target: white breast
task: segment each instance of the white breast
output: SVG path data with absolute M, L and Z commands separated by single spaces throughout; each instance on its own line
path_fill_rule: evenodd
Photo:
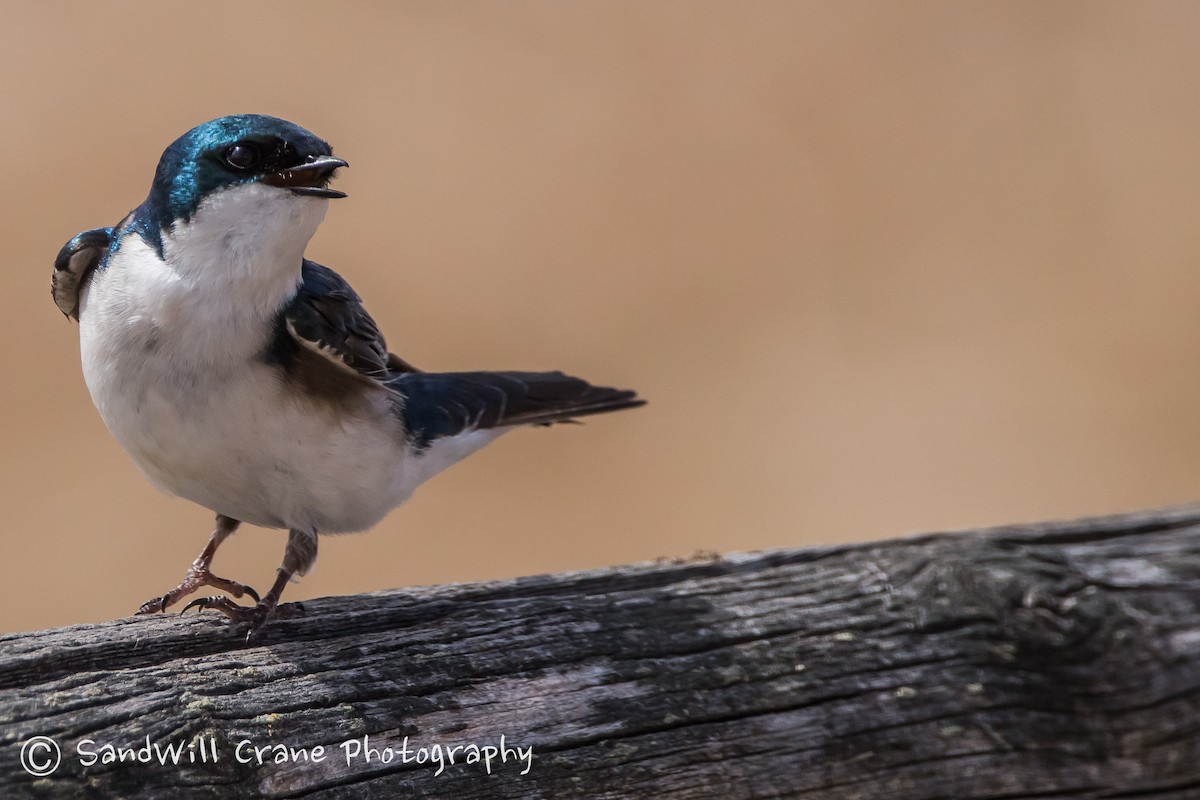
M 165 262 L 138 234 L 127 235 L 104 269 L 96 272 L 81 299 L 80 327 L 83 370 L 92 398 L 111 432 L 156 486 L 233 518 L 259 525 L 329 532 L 360 530 L 374 524 L 430 475 L 435 461 L 441 467 L 494 438 L 494 432 L 467 434 L 457 446 L 420 457 L 409 455 L 387 390 L 367 391 L 355 406 L 338 415 L 300 396 L 261 356 L 272 333 L 276 313 L 296 292 L 303 250 L 325 211 L 326 200 L 296 197 L 278 188 L 253 185 L 227 190 L 207 198 L 187 224 L 178 225 L 164 237 Z

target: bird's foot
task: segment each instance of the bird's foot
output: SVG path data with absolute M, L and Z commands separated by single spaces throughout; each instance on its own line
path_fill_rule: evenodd
M 246 637 L 248 641 L 256 637 L 265 624 L 272 619 L 288 619 L 302 617 L 306 614 L 302 603 L 296 602 L 279 604 L 270 596 L 265 600 L 260 601 L 254 606 L 242 606 L 223 596 L 209 596 L 192 600 L 181 610 L 181 615 L 194 607 L 202 611 L 207 609 L 220 612 L 235 622 L 245 622 L 251 625 Z
M 259 602 L 260 598 L 257 592 L 248 585 L 213 575 L 205 565 L 193 564 L 188 570 L 184 578 L 178 586 L 165 594 L 143 603 L 136 613 L 141 615 L 155 613 L 163 611 L 184 597 L 205 586 L 210 586 L 228 592 L 236 598 L 246 595 Z

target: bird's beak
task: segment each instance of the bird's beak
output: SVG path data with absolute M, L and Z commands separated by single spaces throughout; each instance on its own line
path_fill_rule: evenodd
M 334 199 L 347 196 L 344 192 L 326 188 L 336 169 L 349 166 L 346 161 L 329 155 L 309 156 L 307 161 L 299 165 L 266 175 L 262 180 L 266 184 L 291 190 L 294 194 Z

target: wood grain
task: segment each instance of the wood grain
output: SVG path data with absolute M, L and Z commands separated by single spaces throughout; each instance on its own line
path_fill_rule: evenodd
M 734 555 L 497 582 L 324 599 L 308 603 L 309 618 L 275 623 L 254 647 L 217 617 L 136 618 L 0 637 L 0 797 L 392 798 L 875 798 L 1200 797 L 1200 509 L 1185 509 L 835 547 Z M 173 765 L 133 762 L 81 766 L 76 746 L 100 753 L 102 744 L 140 748 L 149 743 L 212 748 L 219 760 Z M 50 777 L 32 778 L 18 764 L 22 743 L 36 735 L 52 736 L 63 749 L 62 766 Z M 324 760 L 276 764 L 277 744 L 303 751 L 323 745 Z M 476 748 L 497 747 L 502 736 L 511 753 L 492 762 L 462 763 Z M 381 757 L 347 759 L 342 743 L 365 739 Z M 444 764 L 407 762 L 438 744 Z M 265 748 L 266 764 L 255 762 L 253 746 Z

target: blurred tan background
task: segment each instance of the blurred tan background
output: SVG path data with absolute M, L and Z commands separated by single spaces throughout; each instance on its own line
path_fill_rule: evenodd
M 7 3 L 0 41 L 5 267 L 2 489 L 5 515 L 0 631 L 121 617 L 176 583 L 208 537 L 211 513 L 153 490 L 102 427 L 80 375 L 76 333 L 48 296 L 53 255 L 77 230 L 114 223 L 144 197 L 161 148 L 195 123 L 248 110 L 290 118 L 329 140 L 352 165 L 308 254 L 350 278 L 398 352 L 426 369 L 557 368 L 643 392 L 650 406 L 579 426 L 515 433 L 434 480 L 370 534 L 323 539 L 317 568 L 284 599 L 591 567 L 692 553 L 803 545 L 1171 504 L 1200 498 L 1200 5 L 1175 3 L 960 3 L 636 2 L 399 3 Z M 247 527 L 221 549 L 214 571 L 266 589 L 283 550 L 281 533 Z

